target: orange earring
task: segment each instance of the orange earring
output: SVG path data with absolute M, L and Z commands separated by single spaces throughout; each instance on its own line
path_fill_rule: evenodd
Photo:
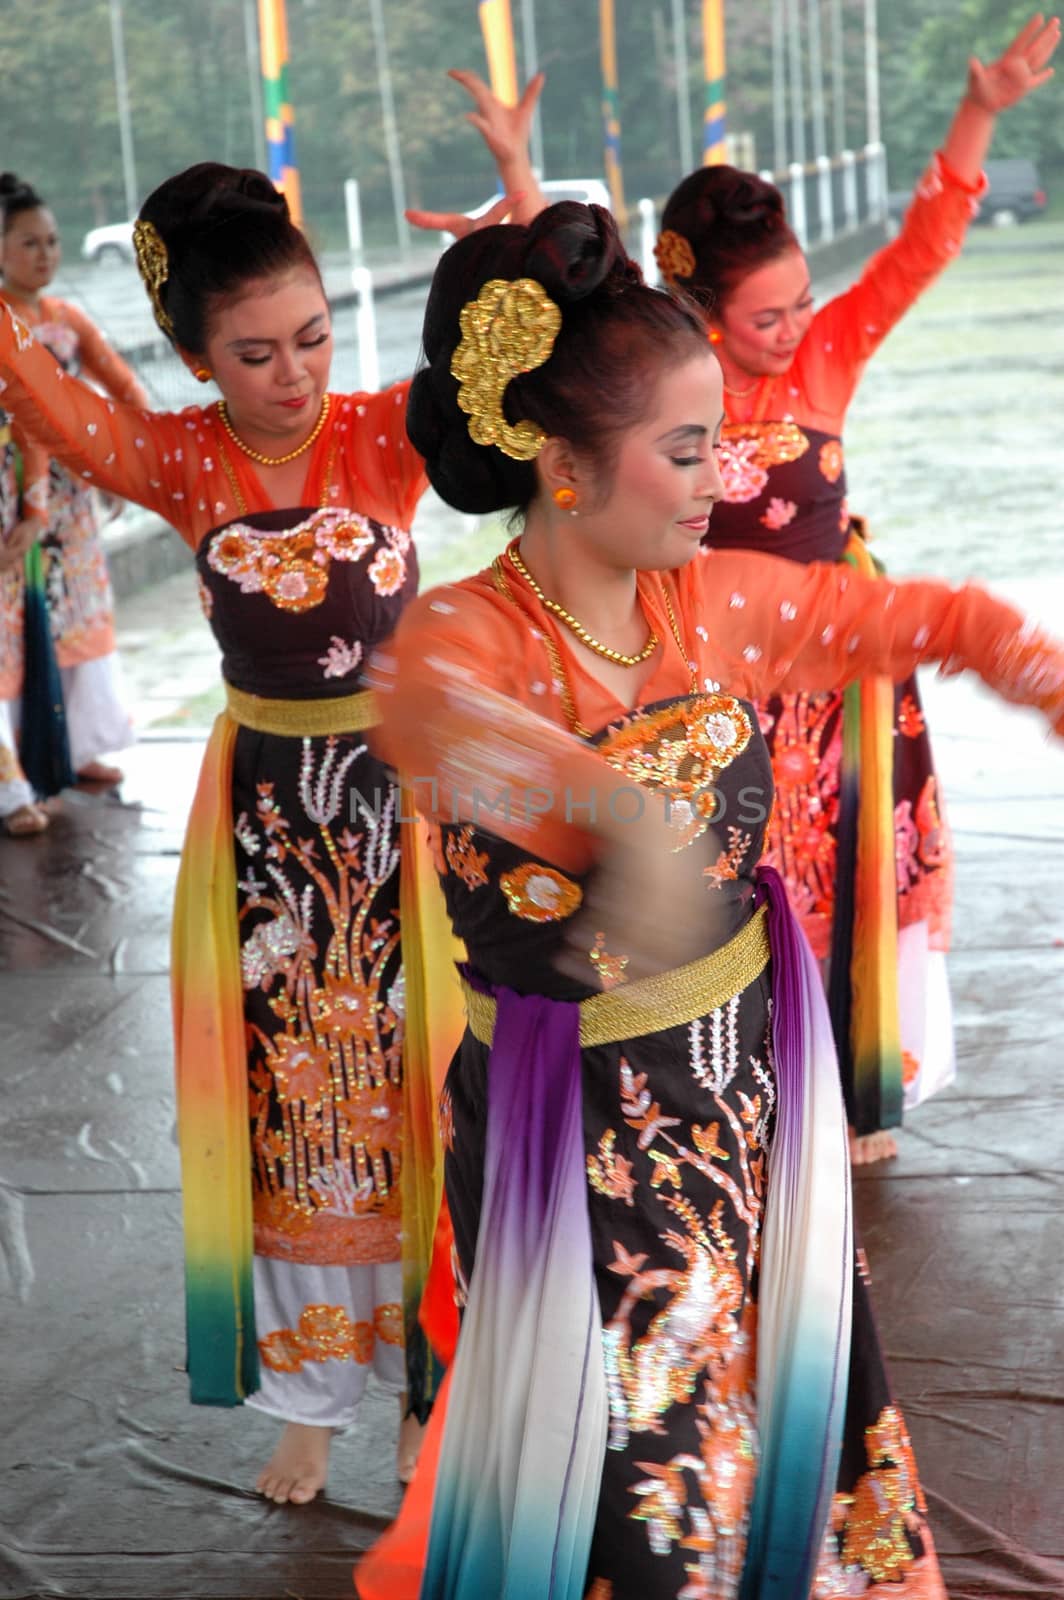
M 212 372 L 207 367 L 200 367 L 195 370 L 193 374 L 197 381 L 204 383 L 208 382 L 212 377 Z
M 718 345 L 722 342 L 723 336 L 720 330 L 716 328 L 711 328 L 709 334 L 709 342 L 713 345 Z
M 572 515 L 577 515 L 576 509 L 578 498 L 576 491 L 567 486 L 560 486 L 553 491 L 553 499 L 560 510 L 567 511 Z

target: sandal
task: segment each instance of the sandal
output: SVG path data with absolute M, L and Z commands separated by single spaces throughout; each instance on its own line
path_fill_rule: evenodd
M 46 830 L 50 824 L 50 819 L 47 813 L 36 803 L 31 802 L 20 807 L 0 820 L 0 825 L 8 836 L 16 838 L 34 836 Z

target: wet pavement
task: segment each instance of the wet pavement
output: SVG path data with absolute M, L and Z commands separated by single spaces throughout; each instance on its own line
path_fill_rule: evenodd
M 119 796 L 68 795 L 47 836 L 0 843 L 0 1293 L 4 1348 L 0 1596 L 103 1600 L 322 1600 L 351 1595 L 351 1565 L 396 1509 L 394 1402 L 372 1395 L 355 1430 L 336 1441 L 328 1497 L 310 1508 L 273 1508 L 250 1491 L 276 1430 L 265 1416 L 189 1408 L 183 1375 L 180 1209 L 173 1117 L 167 969 L 169 914 L 180 844 L 205 732 L 217 703 L 217 652 L 198 613 L 190 571 L 122 604 L 119 634 L 143 742 L 124 757 L 128 776 Z M 1064 998 L 1064 746 L 1048 747 L 1036 717 L 997 705 L 977 685 L 928 677 L 925 699 L 958 846 L 958 905 L 952 958 L 959 1059 L 958 1083 L 909 1118 L 898 1161 L 857 1175 L 857 1203 L 886 1349 L 915 1443 L 951 1600 L 1023 1600 L 1064 1595 L 1064 1524 L 1060 1488 L 1064 1299 L 1064 1089 L 1060 1069 Z M 981 574 L 1064 632 L 1064 558 L 1059 549 L 1061 375 L 1049 359 L 1064 308 L 1064 283 L 1045 269 L 1064 232 L 987 234 L 896 334 L 870 370 L 848 438 L 853 505 L 872 517 L 893 567 Z M 478 565 L 503 536 L 429 504 L 420 528 L 429 579 Z

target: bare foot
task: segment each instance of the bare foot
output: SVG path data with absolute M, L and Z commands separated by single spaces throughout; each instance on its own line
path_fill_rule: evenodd
M 255 1485 L 259 1493 L 277 1503 L 305 1504 L 311 1501 L 324 1486 L 326 1480 L 332 1429 L 326 1427 L 288 1422 L 285 1426 L 278 1445 Z
M 885 1130 L 879 1130 L 867 1135 L 858 1136 L 851 1126 L 849 1130 L 849 1141 L 851 1164 L 855 1166 L 896 1158 L 898 1151 L 897 1142 L 892 1134 Z
M 426 1429 L 413 1414 L 403 1415 L 407 1403 L 404 1396 L 400 1401 L 401 1415 L 397 1448 L 397 1474 L 399 1482 L 405 1485 L 409 1484 L 412 1480 Z
M 41 833 L 49 826 L 50 818 L 40 805 L 31 802 L 16 809 L 2 819 L 2 828 L 10 837 L 26 837 Z
M 88 763 L 78 771 L 77 776 L 79 782 L 92 784 L 103 784 L 116 785 L 122 782 L 124 775 L 122 769 L 99 761 L 93 761 Z

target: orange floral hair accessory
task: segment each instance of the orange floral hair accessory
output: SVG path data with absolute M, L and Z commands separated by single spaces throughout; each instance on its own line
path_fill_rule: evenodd
M 696 269 L 696 260 L 691 245 L 684 236 L 670 229 L 666 229 L 659 236 L 654 248 L 654 257 L 665 281 L 671 283 L 678 277 L 692 277 Z
M 461 339 L 451 359 L 450 372 L 460 382 L 457 404 L 469 417 L 468 430 L 475 443 L 494 446 L 515 460 L 532 461 L 548 438 L 538 424 L 526 419 L 512 425 L 505 419 L 502 408 L 505 387 L 514 377 L 542 366 L 549 358 L 562 323 L 561 311 L 539 282 L 528 277 L 512 281 L 493 278 L 484 284 L 476 298 L 466 303 L 460 314 Z

